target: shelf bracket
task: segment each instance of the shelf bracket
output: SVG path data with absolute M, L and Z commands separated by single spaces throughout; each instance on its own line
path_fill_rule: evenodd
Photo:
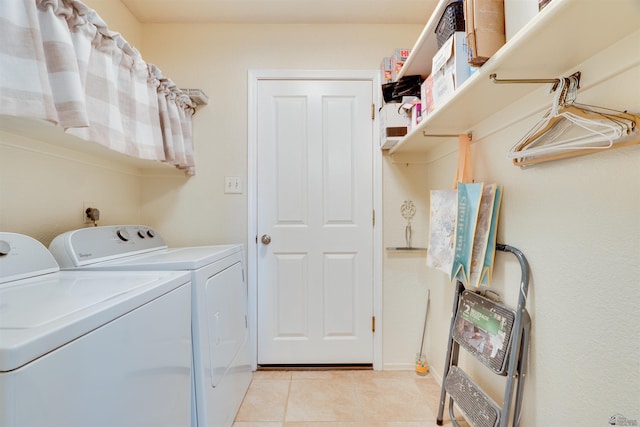
M 541 84 L 548 83 L 553 84 L 551 91 L 555 91 L 560 81 L 560 78 L 550 79 L 498 79 L 496 73 L 492 73 L 489 77 L 495 84 Z M 580 70 L 570 76 L 571 77 L 576 77 L 578 81 L 578 88 L 580 87 L 579 85 L 581 74 Z
M 461 135 L 459 134 L 430 134 L 423 130 L 422 133 L 423 137 L 432 137 L 451 138 L 457 138 Z M 472 141 L 472 132 L 471 134 L 470 132 L 466 134 L 470 141 L 471 139 Z

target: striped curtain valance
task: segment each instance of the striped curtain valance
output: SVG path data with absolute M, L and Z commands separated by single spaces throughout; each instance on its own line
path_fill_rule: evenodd
M 195 167 L 192 134 L 192 117 L 196 108 L 189 97 L 185 94 L 155 66 L 144 61 L 139 52 L 118 33 L 110 31 L 98 14 L 78 0 L 13 0 L 0 2 L 0 114 L 51 121 L 68 133 L 130 156 L 169 163 L 193 176 Z

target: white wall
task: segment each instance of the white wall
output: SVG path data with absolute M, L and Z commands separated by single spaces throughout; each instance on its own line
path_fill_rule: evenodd
M 504 155 L 508 147 L 532 126 L 544 107 L 541 95 L 522 100 L 479 125 L 473 147 L 476 180 L 505 184 L 498 240 L 522 249 L 531 263 L 532 281 L 528 306 L 533 318 L 531 365 L 527 374 L 523 426 L 606 425 L 609 416 L 619 413 L 639 421 L 640 381 L 640 327 L 634 316 L 640 303 L 640 148 L 633 147 L 521 170 L 511 165 Z M 49 145 L 46 137 L 31 139 L 0 133 L 0 229 L 35 235 L 46 244 L 58 232 L 82 226 L 78 210 L 87 198 L 102 205 L 104 223 L 143 222 L 159 228 L 171 244 L 246 241 L 246 195 L 223 195 L 224 175 L 246 176 L 247 110 L 247 69 L 276 68 L 372 69 L 395 47 L 411 47 L 422 28 L 417 26 L 182 25 L 141 25 L 139 49 L 147 61 L 155 63 L 180 86 L 203 88 L 212 100 L 194 118 L 198 173 L 192 179 L 160 170 L 147 175 L 96 154 L 83 154 Z M 425 268 L 423 258 L 410 254 L 385 252 L 384 295 L 384 364 L 386 369 L 412 368 L 422 328 L 426 290 L 432 291 L 426 353 L 436 378 L 442 371 L 453 288 L 442 273 Z M 426 243 L 429 189 L 450 188 L 457 163 L 455 152 L 427 165 L 396 164 L 384 158 L 384 246 L 401 244 L 405 224 L 399 213 L 401 201 L 412 198 L 418 207 L 416 245 Z M 582 101 L 640 111 L 640 92 L 637 41 L 622 49 L 613 48 L 580 67 L 586 89 L 579 94 Z M 519 273 L 517 265 L 508 255 L 499 254 L 493 286 L 512 305 Z M 133 23 L 128 12 L 108 1 L 87 1 L 114 13 L 109 26 L 134 42 L 137 32 L 124 33 Z M 631 56 L 636 64 L 599 83 L 599 79 Z M 496 394 L 502 385 L 493 378 L 482 378 Z M 531 112 L 526 119 L 512 122 L 523 113 Z
M 101 212 L 101 224 L 113 224 L 137 222 L 140 218 L 140 185 L 139 170 L 91 155 L 82 155 L 75 151 L 57 147 L 45 142 L 5 132 L 0 132 L 0 230 L 30 235 L 46 245 L 58 234 L 71 229 L 85 227 L 82 214 L 84 202 L 93 202 Z
M 395 47 L 411 46 L 421 30 L 421 26 L 331 25 L 315 25 L 150 24 L 144 25 L 143 48 L 145 59 L 156 64 L 181 87 L 201 88 L 210 96 L 210 104 L 197 112 L 194 118 L 194 142 L 196 146 L 196 176 L 181 185 L 177 178 L 144 178 L 143 207 L 145 218 L 161 230 L 174 245 L 189 242 L 246 242 L 247 216 L 246 180 L 247 174 L 247 74 L 249 69 L 377 69 L 382 57 L 390 55 Z M 245 192 L 240 195 L 223 195 L 224 176 L 240 176 Z
M 428 191 L 426 187 L 428 169 L 421 165 L 401 163 L 396 165 L 387 155 L 383 161 L 384 222 L 383 226 L 384 264 L 383 289 L 383 306 L 384 310 L 383 327 L 384 353 L 383 358 L 384 370 L 415 370 L 415 357 L 420 348 L 427 300 L 427 269 L 425 261 L 426 251 L 397 251 L 386 248 L 405 247 L 405 221 L 399 209 L 405 200 L 412 200 L 416 207 L 416 213 L 412 221 L 412 246 L 418 248 L 427 248 L 429 205 Z M 431 326 L 428 326 L 426 344 L 431 333 Z M 429 309 L 433 311 L 433 303 Z
M 476 181 L 495 182 L 505 185 L 497 240 L 520 248 L 529 260 L 532 274 L 527 308 L 532 318 L 531 362 L 526 381 L 524 412 L 521 426 L 606 425 L 610 416 L 620 413 L 630 419 L 640 420 L 640 325 L 635 319 L 640 299 L 640 147 L 625 148 L 523 169 L 516 168 L 505 156 L 508 148 L 530 129 L 551 101 L 542 94 L 546 88 L 540 90 L 478 125 L 473 134 L 479 136 L 473 145 Z M 582 70 L 582 88 L 577 97 L 580 102 L 640 112 L 640 56 L 637 51 L 639 32 L 566 73 Z M 436 375 L 442 374 L 454 287 L 441 272 L 430 270 L 425 275 L 432 297 L 428 354 Z M 514 256 L 498 253 L 493 288 L 501 293 L 508 304 L 515 307 L 520 272 Z M 426 166 L 425 190 L 449 188 L 456 169 L 457 154 L 453 153 Z M 497 396 L 505 383 L 482 375 L 475 364 L 465 363 Z M 514 119 L 528 112 L 530 117 L 512 123 Z

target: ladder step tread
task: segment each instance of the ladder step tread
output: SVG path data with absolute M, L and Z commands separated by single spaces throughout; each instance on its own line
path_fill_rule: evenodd
M 447 375 L 444 386 L 447 392 L 457 404 L 464 414 L 466 420 L 475 427 L 496 427 L 500 421 L 501 408 L 488 396 L 468 377 L 464 371 L 456 366 L 452 366 Z

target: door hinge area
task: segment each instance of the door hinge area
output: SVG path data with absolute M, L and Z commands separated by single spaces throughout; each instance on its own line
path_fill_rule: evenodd
M 372 332 L 375 332 L 376 328 L 376 320 L 375 316 L 372 316 Z
M 371 104 L 371 119 L 374 120 L 375 120 L 375 104 Z
M 372 226 L 375 227 L 375 210 L 372 210 Z

